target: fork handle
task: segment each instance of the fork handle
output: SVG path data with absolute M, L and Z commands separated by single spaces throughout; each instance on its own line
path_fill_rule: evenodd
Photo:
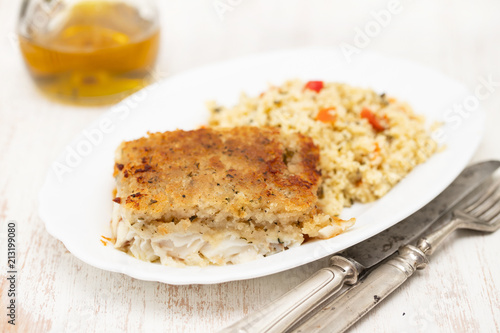
M 417 246 L 421 251 L 427 255 L 431 255 L 443 242 L 447 237 L 457 229 L 463 226 L 466 222 L 459 216 L 454 216 L 452 220 L 448 223 L 438 228 L 434 231 L 422 237 L 418 242 Z M 459 214 L 459 212 L 455 212 L 455 214 Z
M 380 265 L 346 293 L 339 298 L 335 299 L 319 312 L 310 318 L 302 325 L 291 332 L 297 333 L 301 332 L 306 333 L 318 333 L 343 332 L 353 325 L 357 321 L 402 284 L 418 269 L 424 268 L 428 262 L 426 255 L 419 249 L 411 245 L 407 245 L 399 249 L 399 255 Z
M 235 323 L 219 332 L 223 333 L 236 332 L 234 333 L 257 332 L 266 333 L 283 332 L 317 305 L 326 296 L 332 295 L 340 290 L 344 283 L 352 284 L 356 283 L 360 268 L 359 264 L 341 256 L 335 256 L 331 258 L 332 266 L 321 269 L 308 279 L 296 287 L 279 298 L 250 315 Z

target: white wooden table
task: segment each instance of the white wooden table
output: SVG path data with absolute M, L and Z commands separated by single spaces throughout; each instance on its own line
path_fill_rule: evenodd
M 90 122 L 100 116 L 106 109 L 75 108 L 52 103 L 37 92 L 24 68 L 14 37 L 20 1 L 0 0 L 0 203 L 1 243 L 0 264 L 1 280 L 0 331 L 43 332 L 211 332 L 221 328 L 287 291 L 328 262 L 323 260 L 285 272 L 257 279 L 214 285 L 173 286 L 136 280 L 126 276 L 99 270 L 81 262 L 70 254 L 60 242 L 48 235 L 37 213 L 37 195 L 50 163 L 73 137 Z M 235 0 L 197 1 L 161 0 L 162 44 L 158 69 L 163 75 L 175 74 L 194 67 L 251 53 L 308 46 L 335 46 L 342 42 L 353 43 L 357 28 L 364 29 L 375 19 L 371 12 L 389 8 L 391 1 L 366 1 Z M 500 234 L 485 236 L 461 231 L 432 258 L 431 265 L 412 279 L 352 328 L 353 332 L 500 332 Z M 399 9 L 361 51 L 370 50 L 403 57 L 436 69 L 474 89 L 482 78 L 491 76 L 495 82 L 500 82 L 500 19 L 500 2 L 492 0 L 473 1 L 457 0 L 430 1 L 395 0 Z M 15 329 L 6 323 L 6 224 L 9 219 L 18 221 L 18 273 L 17 324 Z M 484 139 L 472 162 L 500 158 L 500 85 L 490 97 L 481 102 L 488 116 Z

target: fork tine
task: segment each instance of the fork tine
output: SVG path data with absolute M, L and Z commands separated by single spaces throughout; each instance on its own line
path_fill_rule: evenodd
M 500 213 L 491 219 L 489 224 L 482 224 L 483 228 L 484 227 L 483 231 L 492 232 L 494 232 L 500 229 Z
M 479 206 L 470 212 L 470 214 L 481 218 L 486 219 L 486 217 L 482 217 L 486 214 L 487 214 L 491 215 L 489 211 L 495 210 L 496 206 L 498 203 L 498 195 L 493 195 L 495 196 L 491 196 L 487 199 Z
M 480 217 L 485 220 L 489 221 L 492 220 L 497 217 L 500 213 L 500 194 L 497 194 L 494 198 L 493 196 L 492 205 L 483 213 L 481 213 Z
M 469 214 L 477 216 L 482 214 L 487 211 L 491 207 L 494 202 L 491 197 L 498 189 L 500 185 L 500 179 L 498 179 L 481 195 L 476 195 L 481 197 L 477 198 L 479 199 L 474 199 L 473 203 L 462 210 Z
M 500 215 L 494 220 L 494 222 L 490 224 L 478 224 L 481 226 L 478 228 L 472 228 L 480 231 L 489 232 L 494 232 L 500 229 L 500 220 L 498 217 L 500 217 Z

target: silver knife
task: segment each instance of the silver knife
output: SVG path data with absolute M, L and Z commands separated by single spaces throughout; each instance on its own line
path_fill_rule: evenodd
M 444 241 L 450 234 L 459 229 L 466 229 L 493 233 L 500 228 L 500 190 L 500 177 L 495 179 L 488 179 L 482 184 L 474 187 L 474 191 L 459 203 L 453 210 L 449 211 L 433 224 L 429 232 L 424 233 L 419 239 L 415 246 L 409 243 L 399 249 L 397 253 L 365 274 L 357 284 L 338 297 L 329 300 L 321 305 L 321 310 L 301 320 L 288 331 L 295 333 L 321 333 L 344 332 L 378 304 L 414 274 L 416 270 L 424 269 L 428 263 L 429 257 Z
M 279 298 L 257 311 L 224 329 L 220 332 L 267 332 L 284 332 L 327 298 L 331 299 L 334 294 L 340 291 L 344 284 L 353 285 L 366 270 L 387 258 L 396 252 L 400 246 L 414 241 L 431 225 L 469 194 L 480 184 L 490 176 L 500 165 L 500 161 L 488 161 L 468 167 L 439 195 L 423 208 L 401 222 L 377 235 L 344 251 L 341 255 L 337 255 L 331 258 L 331 265 L 316 272 L 313 276 Z

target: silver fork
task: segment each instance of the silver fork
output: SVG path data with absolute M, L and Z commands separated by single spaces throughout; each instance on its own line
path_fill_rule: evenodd
M 489 186 L 486 191 L 480 191 L 485 187 L 481 187 L 471 195 L 472 199 L 467 202 L 472 202 L 463 209 L 457 208 L 453 213 L 453 219 L 447 224 L 419 240 L 417 246 L 425 255 L 431 255 L 438 246 L 453 232 L 458 229 L 467 229 L 485 232 L 494 232 L 500 228 L 500 179 L 497 179 L 494 183 Z
M 438 222 L 439 228 L 423 237 L 418 241 L 417 246 L 407 245 L 400 248 L 397 256 L 380 265 L 367 275 L 365 279 L 338 298 L 326 305 L 321 311 L 301 322 L 300 326 L 292 328 L 291 332 L 344 332 L 358 320 L 407 280 L 416 270 L 425 268 L 428 263 L 428 258 L 451 233 L 458 229 L 467 229 L 485 232 L 493 232 L 500 229 L 500 178 L 492 183 L 494 184 L 481 186 L 464 200 L 464 204 L 453 211 L 451 220 L 443 225 Z

